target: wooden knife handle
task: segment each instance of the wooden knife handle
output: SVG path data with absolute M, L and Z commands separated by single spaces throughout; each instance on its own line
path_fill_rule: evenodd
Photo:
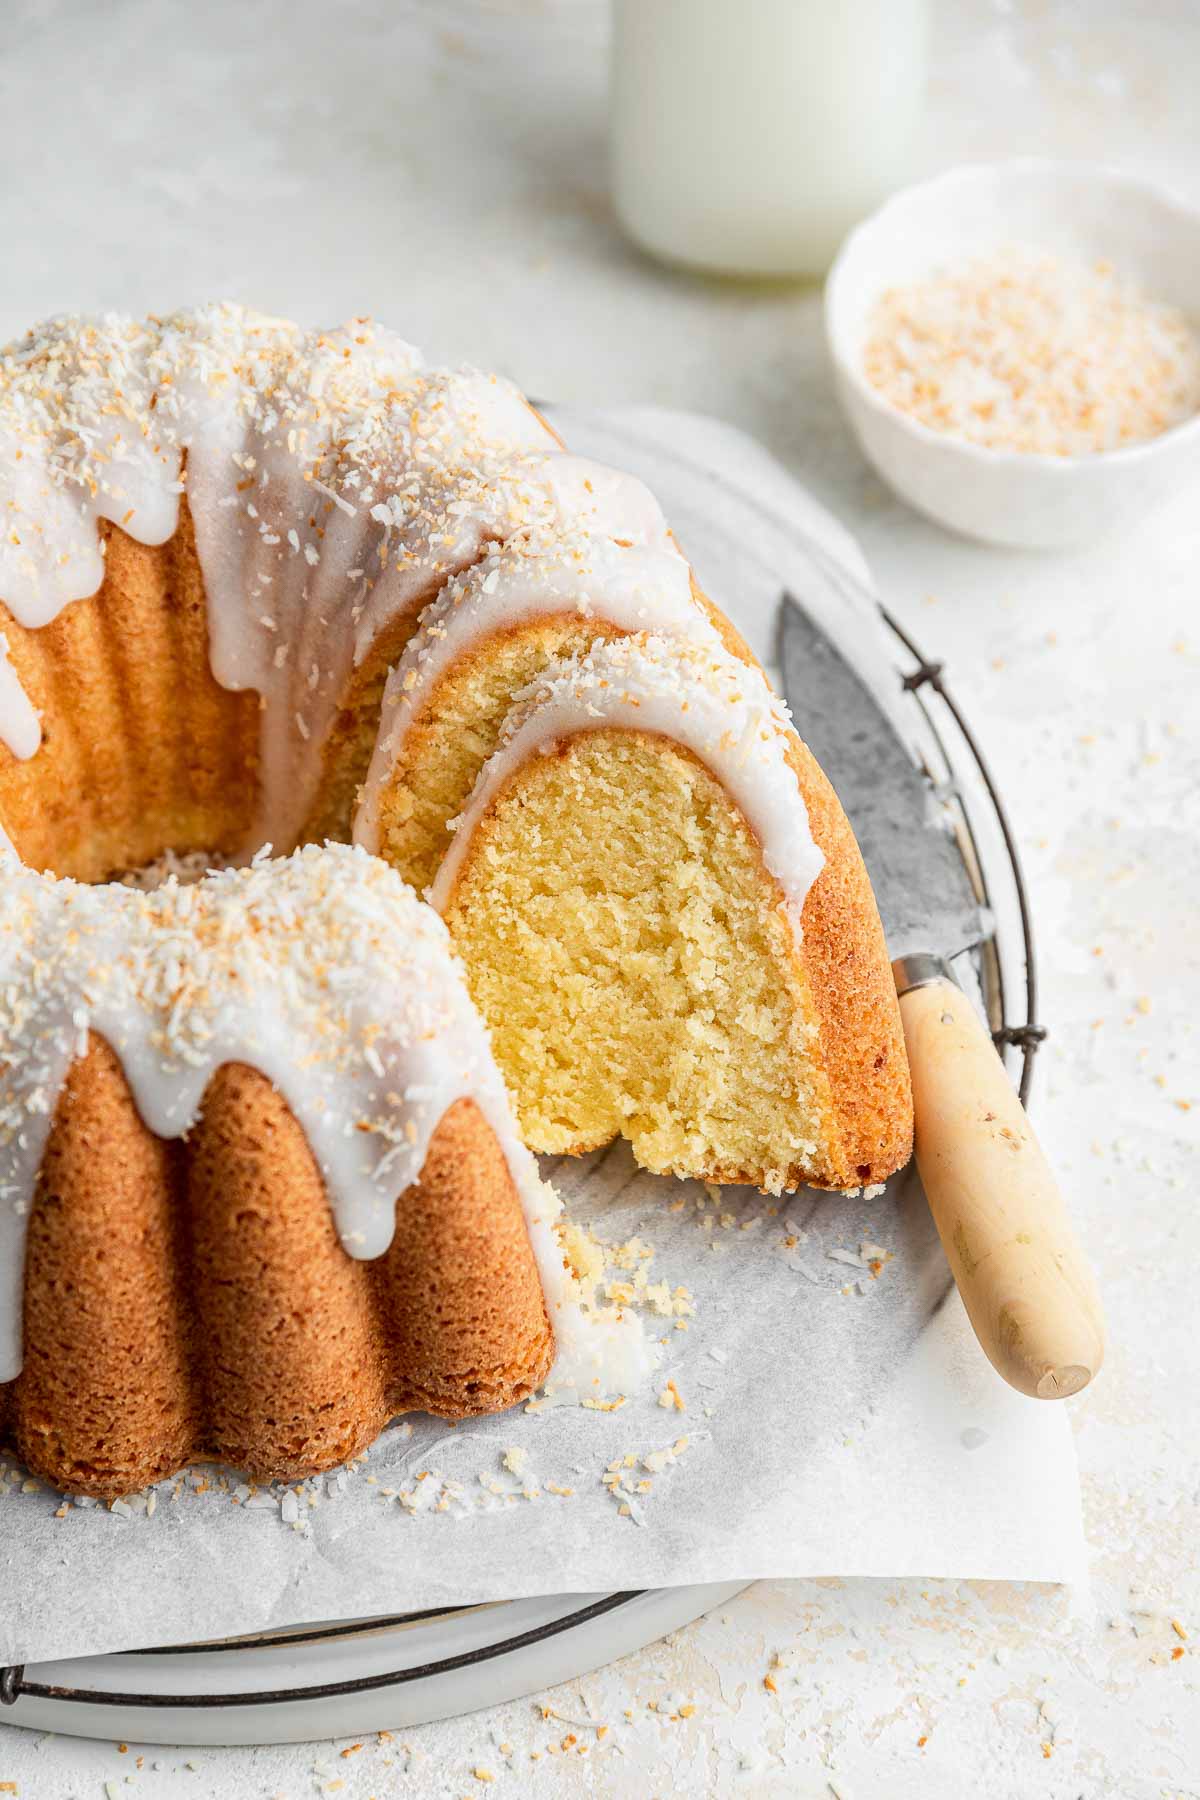
M 1080 1392 L 1100 1369 L 1104 1352 L 1103 1317 L 1093 1278 L 1072 1228 L 1057 1184 L 997 1053 L 973 1005 L 934 958 L 913 958 L 896 965 L 900 1005 L 913 1082 L 916 1159 L 926 1196 L 973 1329 L 994 1367 L 1013 1386 L 1030 1397 L 1052 1399 Z M 918 963 L 942 970 L 905 989 L 905 971 Z

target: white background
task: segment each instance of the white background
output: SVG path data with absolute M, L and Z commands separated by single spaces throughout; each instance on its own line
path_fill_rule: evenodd
M 1073 1405 L 1093 1560 L 1091 1596 L 1009 1585 L 809 1582 L 758 1586 L 717 1618 L 545 1699 L 569 1724 L 524 1703 L 359 1749 L 146 1754 L 0 1731 L 0 1776 L 21 1796 L 160 1795 L 701 1794 L 1157 1799 L 1200 1794 L 1200 1482 L 1195 1290 L 1200 1222 L 1193 1195 L 1200 1102 L 1195 1035 L 1200 550 L 1200 494 L 1123 540 L 1067 559 L 1009 555 L 955 543 L 893 503 L 863 465 L 835 412 L 814 290 L 713 284 L 661 271 L 626 247 L 609 215 L 604 164 L 605 5 L 599 0 L 407 0 L 376 7 L 331 4 L 9 5 L 0 64 L 2 335 L 52 310 L 121 306 L 140 311 L 225 295 L 315 322 L 369 309 L 430 350 L 503 370 L 531 392 L 585 405 L 644 400 L 714 412 L 754 432 L 859 533 L 885 594 L 925 647 L 945 658 L 1009 798 L 1032 883 L 1050 1038 L 1035 1113 L 1098 1263 L 1110 1320 L 1109 1363 L 1097 1387 Z M 1200 203 L 1200 12 L 1190 5 L 960 3 L 939 10 L 934 84 L 919 166 L 1008 151 L 1058 150 L 1159 173 Z

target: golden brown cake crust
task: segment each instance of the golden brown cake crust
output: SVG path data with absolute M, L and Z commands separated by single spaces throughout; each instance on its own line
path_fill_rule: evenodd
M 519 1198 L 495 1136 L 472 1101 L 455 1102 L 434 1133 L 421 1179 L 398 1198 L 393 1245 L 374 1261 L 354 1261 L 338 1242 L 324 1186 L 303 1131 L 265 1075 L 242 1064 L 224 1065 L 209 1084 L 200 1121 L 188 1140 L 165 1143 L 141 1122 L 118 1058 L 95 1034 L 61 1095 L 31 1213 L 25 1279 L 25 1358 L 21 1375 L 0 1389 L 0 1441 L 10 1440 L 32 1471 L 70 1491 L 109 1497 L 130 1492 L 201 1458 L 220 1457 L 259 1479 L 295 1480 L 330 1467 L 365 1448 L 394 1414 L 419 1407 L 453 1418 L 506 1408 L 531 1394 L 551 1369 L 555 1345 Z
M 303 1132 L 284 1100 L 259 1071 L 230 1063 L 216 1070 L 185 1152 L 191 1286 L 203 1393 L 203 1448 L 259 1476 L 288 1480 L 346 1460 L 372 1440 L 389 1417 L 387 1349 L 371 1304 L 370 1265 L 350 1259 L 339 1244 L 324 1186 Z
M 21 1375 L 10 1385 L 11 1431 L 22 1457 L 33 1472 L 72 1491 L 120 1495 L 169 1474 L 193 1455 L 199 1422 L 193 1373 L 191 1318 L 178 1299 L 184 1285 L 178 1149 L 149 1133 L 138 1115 L 120 1063 L 106 1042 L 93 1036 L 86 1056 L 74 1065 L 60 1099 L 29 1220 L 25 1276 L 25 1358 Z
M 912 1153 L 912 1093 L 900 1015 L 886 942 L 873 891 L 853 830 L 827 776 L 798 734 L 793 734 L 789 755 L 808 814 L 810 833 L 826 861 L 807 898 L 802 917 L 804 936 L 802 959 L 821 1029 L 821 1059 L 830 1077 L 834 1125 L 831 1152 L 842 1165 L 830 1186 L 845 1188 L 879 1183 L 907 1163 Z M 738 632 L 693 580 L 693 593 L 731 653 L 753 667 L 762 668 Z
M 807 747 L 797 737 L 789 754 L 808 813 L 810 832 L 826 859 L 804 905 L 802 960 L 821 1029 L 821 1060 L 829 1074 L 835 1129 L 833 1148 L 842 1164 L 830 1186 L 847 1187 L 880 1183 L 908 1161 L 912 1151 L 912 1095 L 900 1015 L 883 929 L 863 860 L 849 823 L 831 785 Z
M 420 1179 L 398 1200 L 394 1243 L 379 1263 L 379 1302 L 397 1371 L 393 1410 L 419 1408 L 452 1418 L 500 1411 L 528 1397 L 549 1373 L 554 1354 L 554 1339 L 521 1207 L 499 1144 L 472 1101 L 462 1099 L 446 1112 L 430 1145 Z
M 259 711 L 257 695 L 222 689 L 211 673 L 205 593 L 190 512 L 184 498 L 177 533 L 163 546 L 145 546 L 102 521 L 106 552 L 104 582 L 94 595 L 68 604 L 49 624 L 32 629 L 21 626 L 0 601 L 0 621 L 14 670 L 42 719 L 42 742 L 33 760 L 23 763 L 0 741 L 0 819 L 25 863 L 90 882 L 151 862 L 165 850 L 231 850 L 246 836 L 254 810 Z

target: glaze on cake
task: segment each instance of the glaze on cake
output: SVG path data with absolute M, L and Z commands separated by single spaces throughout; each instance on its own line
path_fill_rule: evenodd
M 747 1110 L 748 1153 L 715 1161 L 666 1056 L 652 1073 L 659 1124 L 607 1115 L 600 1135 L 541 1132 L 525 1076 L 562 1000 L 551 979 L 533 994 L 527 1043 L 501 1061 L 528 1144 L 576 1150 L 624 1132 L 649 1166 L 777 1187 L 879 1179 L 908 1152 L 907 1080 L 886 956 L 866 877 L 841 810 L 732 626 L 699 590 L 650 493 L 636 479 L 573 456 L 510 383 L 470 370 L 428 369 L 412 346 L 363 319 L 324 333 L 224 304 L 155 319 L 52 320 L 0 354 L 0 834 L 0 1129 L 0 1381 L 16 1372 L 23 1295 L 26 1362 L 0 1391 L 0 1423 L 43 1474 L 108 1494 L 208 1452 L 287 1476 L 330 1465 L 408 1404 L 456 1414 L 508 1405 L 547 1374 L 582 1391 L 633 1386 L 650 1355 L 631 1320 L 588 1308 L 565 1275 L 549 1198 L 513 1129 L 500 1080 L 438 923 L 374 855 L 318 842 L 355 836 L 436 898 L 496 1038 L 513 1048 L 475 927 L 492 899 L 503 916 L 513 896 L 485 878 L 517 854 L 510 826 L 523 807 L 538 881 L 568 888 L 572 870 L 539 865 L 537 834 L 579 827 L 597 898 L 614 915 L 598 844 L 633 828 L 643 791 L 667 804 L 631 889 L 696 878 L 717 965 L 694 1016 L 699 1049 L 715 999 L 745 1015 L 732 975 L 766 996 L 797 1068 L 799 1117 Z M 236 864 L 192 887 L 129 888 L 123 876 L 166 858 Z M 676 915 L 660 908 L 660 941 L 634 945 L 629 971 L 674 970 Z M 536 776 L 569 772 L 558 823 L 543 824 Z M 551 908 L 526 945 L 550 964 L 564 949 Z M 708 927 L 724 911 L 756 934 L 753 955 Z

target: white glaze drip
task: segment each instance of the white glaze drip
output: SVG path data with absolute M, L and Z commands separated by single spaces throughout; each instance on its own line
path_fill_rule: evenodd
M 736 659 L 722 648 L 653 636 L 637 636 L 596 645 L 587 654 L 559 661 L 517 697 L 498 746 L 482 769 L 428 895 L 432 905 L 445 913 L 475 828 L 507 781 L 532 757 L 581 732 L 614 727 L 662 736 L 690 750 L 716 776 L 759 840 L 765 868 L 778 881 L 794 934 L 800 936 L 803 905 L 825 859 L 813 840 L 796 775 L 786 759 L 791 726 L 785 705 L 772 693 L 760 672 Z
M 341 1242 L 357 1258 L 379 1256 L 393 1236 L 396 1198 L 420 1173 L 431 1137 L 448 1108 L 462 1096 L 474 1100 L 498 1138 L 521 1198 L 559 1351 L 554 1380 L 589 1392 L 634 1382 L 653 1356 L 634 1317 L 583 1308 L 553 1227 L 562 1206 L 515 1135 L 505 1090 L 441 922 L 384 864 L 351 847 L 330 846 L 211 875 L 195 886 L 167 885 L 149 893 L 114 885 L 96 888 L 33 873 L 4 856 L 0 867 L 0 1033 L 8 1054 L 0 1064 L 0 1382 L 20 1370 L 24 1238 L 29 1204 L 62 1085 L 93 1030 L 117 1052 L 144 1123 L 164 1139 L 181 1136 L 196 1121 L 211 1074 L 226 1061 L 246 1061 L 274 1081 L 301 1125 L 324 1178 Z
M 423 714 L 447 670 L 489 635 L 535 619 L 566 615 L 609 624 L 626 633 L 656 630 L 715 646 L 720 640 L 692 595 L 689 568 L 673 547 L 627 546 L 594 535 L 572 534 L 547 540 L 525 535 L 493 548 L 471 568 L 451 581 L 423 612 L 418 632 L 410 640 L 386 687 L 378 736 L 355 821 L 354 840 L 376 853 L 379 847 L 379 811 L 382 795 L 410 727 Z
M 10 660 L 10 652 L 7 638 L 0 632 L 0 737 L 19 760 L 28 760 L 34 756 L 41 743 L 41 726 L 39 717 L 23 688 Z
M 512 384 L 473 371 L 424 370 L 417 350 L 365 320 L 322 334 L 225 304 L 143 323 L 117 318 L 50 321 L 0 356 L 0 592 L 20 624 L 36 628 L 99 587 L 104 572 L 98 522 L 107 518 L 143 544 L 165 543 L 175 531 L 185 480 L 207 597 L 211 664 L 220 685 L 262 695 L 259 807 L 243 854 L 268 841 L 284 849 L 295 843 L 315 795 L 324 741 L 351 674 L 383 630 L 474 560 L 486 543 L 524 529 L 582 528 L 636 542 L 665 542 L 666 528 L 656 505 L 637 480 L 566 455 Z M 29 741 L 16 679 L 0 684 L 0 739 Z

